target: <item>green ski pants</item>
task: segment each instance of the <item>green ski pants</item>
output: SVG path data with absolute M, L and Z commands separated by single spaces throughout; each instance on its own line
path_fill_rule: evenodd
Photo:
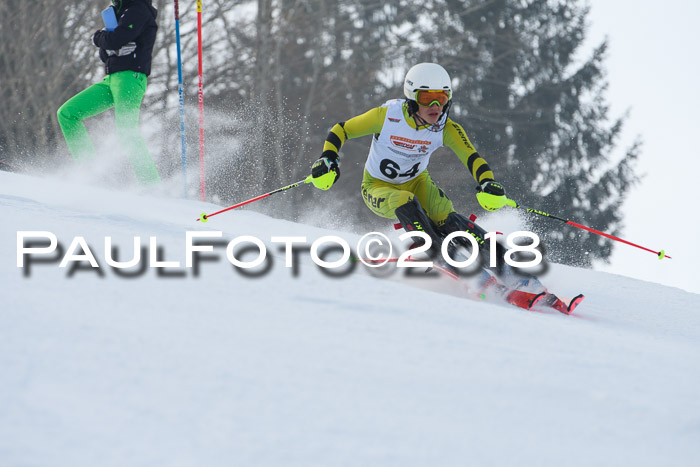
M 442 225 L 449 214 L 454 211 L 453 204 L 441 189 L 435 184 L 426 170 L 412 180 L 401 184 L 394 184 L 372 177 L 365 169 L 362 184 L 362 195 L 367 207 L 379 216 L 392 219 L 396 218 L 395 209 L 417 198 L 429 218 L 438 226 Z
M 151 157 L 144 139 L 139 131 L 139 115 L 141 103 L 147 87 L 147 78 L 145 74 L 129 71 L 123 71 L 108 75 L 100 82 L 89 87 L 71 98 L 60 107 L 57 113 L 58 120 L 70 152 L 75 160 L 81 161 L 95 156 L 96 151 L 82 120 L 94 116 L 114 107 L 117 137 L 130 162 L 139 181 L 144 185 L 157 184 L 160 180 L 157 168 Z

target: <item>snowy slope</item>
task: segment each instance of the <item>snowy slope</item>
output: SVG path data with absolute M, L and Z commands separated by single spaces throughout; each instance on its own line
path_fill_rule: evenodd
M 203 225 L 193 219 L 218 207 L 197 202 L 123 193 L 58 181 L 0 172 L 0 370 L 0 465 L 15 466 L 277 466 L 281 465 L 482 466 L 697 465 L 700 443 L 700 295 L 615 275 L 553 265 L 543 280 L 563 296 L 583 291 L 587 298 L 573 317 L 553 312 L 528 312 L 499 304 L 472 301 L 444 293 L 445 283 L 396 277 L 385 281 L 360 268 L 343 278 L 329 278 L 303 254 L 296 272 L 284 267 L 285 254 L 269 242 L 272 236 L 306 236 L 310 242 L 324 235 L 340 235 L 353 244 L 360 236 L 276 220 L 247 210 L 227 213 Z M 185 267 L 185 231 L 222 231 L 224 241 L 248 234 L 264 240 L 273 266 L 256 279 L 240 275 L 226 260 L 225 245 L 200 264 L 198 274 Z M 75 236 L 83 236 L 101 267 L 60 268 L 57 261 L 17 268 L 17 231 L 50 231 L 65 251 Z M 156 236 L 162 261 L 180 261 L 180 267 L 151 269 L 123 278 L 105 263 L 104 238 L 110 236 L 124 262 L 132 255 L 134 235 L 147 247 L 149 237 Z

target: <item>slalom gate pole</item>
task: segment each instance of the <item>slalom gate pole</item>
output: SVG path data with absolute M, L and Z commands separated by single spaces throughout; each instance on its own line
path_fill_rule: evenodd
M 181 142 L 182 162 L 183 184 L 183 190 L 184 198 L 187 199 L 187 187 L 188 183 L 187 178 L 186 138 L 185 127 L 184 96 L 184 91 L 182 71 L 181 44 L 179 22 L 179 0 L 174 0 L 175 31 L 176 39 L 178 78 L 179 108 Z
M 274 194 L 282 192 L 299 186 L 303 184 L 310 183 L 312 179 L 312 175 L 308 175 L 305 179 L 267 193 L 228 207 L 216 212 L 210 214 L 202 213 L 200 217 L 195 220 L 197 221 L 206 222 L 211 217 L 222 213 L 251 203 L 268 197 Z
M 198 89 L 199 111 L 199 130 L 200 152 L 200 197 L 203 202 L 205 199 L 205 174 L 204 151 L 204 135 L 203 98 L 203 71 L 202 36 L 202 9 L 201 0 L 197 0 L 197 17 L 198 39 L 198 68 L 199 82 Z
M 620 238 L 574 222 L 539 210 L 526 207 L 520 205 L 516 202 L 514 200 L 508 199 L 506 204 L 512 207 L 522 209 L 530 213 L 533 213 L 541 216 L 550 218 L 561 222 L 590 232 L 608 238 L 655 254 L 660 259 L 667 258 L 671 259 L 671 257 L 665 254 L 664 250 L 656 251 L 639 245 Z

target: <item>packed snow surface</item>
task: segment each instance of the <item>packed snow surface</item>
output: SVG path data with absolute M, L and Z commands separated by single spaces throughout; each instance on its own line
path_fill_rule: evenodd
M 466 466 L 622 466 L 696 466 L 700 455 L 700 295 L 616 275 L 552 264 L 542 278 L 552 291 L 567 297 L 584 292 L 586 299 L 571 317 L 549 310 L 532 311 L 456 296 L 443 279 L 405 277 L 398 273 L 385 279 L 360 266 L 342 277 L 329 277 L 303 250 L 288 269 L 283 245 L 270 241 L 273 236 L 304 236 L 308 244 L 325 235 L 341 236 L 353 245 L 361 235 L 282 221 L 247 210 L 229 211 L 202 224 L 194 219 L 220 206 L 153 195 L 124 193 L 52 179 L 0 172 L 0 408 L 0 464 L 4 466 Z M 249 278 L 227 260 L 226 243 L 243 234 L 259 238 L 267 247 L 268 269 Z M 54 253 L 24 255 L 24 267 L 18 267 L 18 232 L 51 232 L 58 241 Z M 186 267 L 186 232 L 221 232 L 221 238 L 199 239 L 200 244 L 219 243 L 193 267 Z M 144 250 L 137 267 L 120 271 L 107 265 L 104 238 L 109 237 L 122 262 L 134 257 L 134 240 Z M 64 268 L 59 265 L 77 236 L 83 238 L 99 267 L 92 268 L 79 240 Z M 150 268 L 150 237 L 156 237 L 157 260 L 168 267 Z

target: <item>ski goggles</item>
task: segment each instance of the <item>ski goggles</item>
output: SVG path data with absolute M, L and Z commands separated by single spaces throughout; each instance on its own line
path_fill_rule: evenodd
M 416 102 L 421 106 L 425 107 L 429 107 L 436 103 L 441 106 L 445 106 L 450 99 L 451 95 L 450 91 L 438 90 L 418 90 L 416 93 Z

